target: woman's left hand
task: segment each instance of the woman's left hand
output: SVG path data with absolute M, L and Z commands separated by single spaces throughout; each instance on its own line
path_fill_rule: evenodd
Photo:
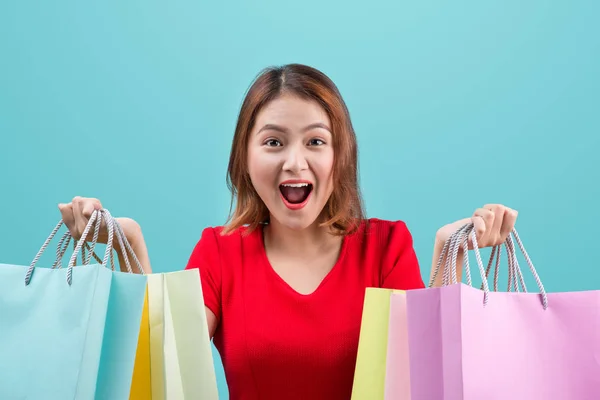
M 503 244 L 515 225 L 518 212 L 501 204 L 489 204 L 477 209 L 476 209 L 472 216 L 446 225 L 440 228 L 436 235 L 436 242 L 443 245 L 449 237 L 465 224 L 471 222 L 473 223 L 479 248 L 490 247 Z M 469 238 L 469 248 L 473 247 Z

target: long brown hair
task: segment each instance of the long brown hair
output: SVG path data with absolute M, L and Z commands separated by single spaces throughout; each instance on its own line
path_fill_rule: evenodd
M 249 137 L 258 114 L 265 105 L 284 93 L 289 93 L 318 102 L 329 116 L 332 126 L 332 138 L 334 150 L 333 191 L 323 210 L 325 221 L 321 225 L 332 227 L 335 234 L 347 234 L 353 232 L 364 218 L 364 211 L 358 181 L 358 154 L 356 138 L 347 107 L 338 89 L 329 77 L 315 68 L 300 64 L 288 64 L 283 66 L 266 68 L 260 72 L 248 90 L 240 110 L 233 140 L 227 174 L 227 184 L 232 194 L 232 204 L 237 199 L 235 208 L 229 217 L 228 223 L 223 230 L 224 235 L 247 224 L 249 232 L 268 220 L 269 211 L 254 189 L 248 173 L 247 161 Z

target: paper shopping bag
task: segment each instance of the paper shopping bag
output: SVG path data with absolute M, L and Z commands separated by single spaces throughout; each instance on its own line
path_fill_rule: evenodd
M 169 353 L 173 363 L 171 371 L 176 373 L 166 373 L 166 380 L 172 379 L 166 386 L 172 386 L 175 393 L 181 392 L 185 398 L 219 399 L 212 351 L 211 347 L 200 279 L 197 270 L 185 270 L 164 274 L 165 290 L 165 308 L 172 319 L 165 319 L 165 324 L 172 323 L 172 330 L 175 346 Z M 169 365 L 167 361 L 164 365 Z
M 388 340 L 388 328 L 390 304 L 390 297 L 394 292 L 401 293 L 401 291 L 383 288 L 367 288 L 363 305 L 360 333 L 352 392 L 352 400 L 358 400 L 362 399 L 375 400 L 384 399 L 384 387 L 386 376 L 386 359 Z
M 586 400 L 598 399 L 600 393 L 600 291 L 546 293 L 539 277 L 517 234 L 513 232 L 536 281 L 539 293 L 517 292 L 489 292 L 474 233 L 471 236 L 480 274 L 484 283 L 482 290 L 463 283 L 454 283 L 438 288 L 420 289 L 407 292 L 407 313 L 410 354 L 410 373 L 411 395 L 413 400 L 428 399 L 450 400 L 499 399 L 527 400 L 532 399 L 557 400 L 571 399 Z M 517 264 L 515 271 L 521 275 Z
M 130 393 L 141 321 L 146 287 L 146 275 L 120 272 L 113 272 L 102 350 L 95 400 L 127 399 Z
M 136 287 L 144 287 L 145 277 L 121 273 L 117 274 L 106 267 L 112 256 L 112 240 L 106 248 L 103 264 L 75 266 L 77 255 L 81 251 L 92 226 L 98 226 L 103 217 L 113 226 L 107 210 L 94 211 L 65 270 L 58 261 L 63 254 L 57 251 L 57 259 L 52 268 L 44 268 L 36 265 L 45 249 L 64 223 L 59 222 L 29 266 L 0 265 L 0 399 L 85 399 L 98 398 L 96 391 L 99 385 L 108 385 L 109 392 L 116 385 L 127 385 L 127 365 L 118 370 L 125 378 L 115 377 L 106 369 L 114 366 L 113 359 L 126 363 L 127 357 L 120 356 L 119 352 L 127 353 L 127 347 L 137 336 L 137 331 L 125 329 L 115 332 L 114 325 L 128 319 L 135 319 L 141 306 L 140 302 L 136 302 Z M 112 227 L 108 237 L 113 238 Z
M 216 376 L 210 342 L 199 273 L 195 270 L 184 270 L 175 272 L 148 275 L 148 280 L 152 389 L 153 400 L 161 399 L 174 400 L 186 398 L 218 399 Z
M 169 296 L 166 284 L 163 279 L 164 301 L 164 337 L 163 348 L 164 364 L 165 386 L 165 399 L 183 399 L 185 398 L 179 361 L 173 321 Z
M 410 400 L 410 375 L 408 333 L 406 309 L 406 292 L 400 292 L 391 294 L 390 301 L 388 341 L 386 359 L 385 386 L 385 400 Z
M 165 400 L 165 394 L 164 350 L 164 321 L 165 317 L 164 304 L 164 274 L 158 273 L 148 274 L 148 283 L 147 287 L 148 293 L 149 325 L 150 351 L 151 390 L 152 394 L 152 400 Z
M 109 233 L 108 239 L 111 244 L 106 248 L 112 253 L 112 243 L 118 241 L 123 256 L 125 272 L 113 271 L 105 326 L 95 400 L 127 399 L 130 393 L 137 346 L 144 303 L 147 280 L 139 261 L 128 243 L 124 233 L 118 223 L 107 210 L 100 210 L 100 216 L 106 220 Z M 133 261 L 137 274 L 133 270 L 131 261 Z
M 28 285 L 23 284 L 28 267 L 1 264 L 0 272 L 0 399 L 41 399 L 56 400 L 80 398 L 85 399 L 94 398 L 99 367 L 112 275 L 110 270 L 100 265 L 78 266 L 72 270 L 72 284 L 67 283 L 67 269 L 54 269 L 37 267 Z
M 146 286 L 144 303 L 138 339 L 131 387 L 129 399 L 132 400 L 145 399 L 149 400 L 152 399 L 150 360 L 150 329 L 149 320 L 148 297 L 148 291 Z

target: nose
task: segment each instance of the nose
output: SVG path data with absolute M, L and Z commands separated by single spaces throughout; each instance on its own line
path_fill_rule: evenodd
M 296 174 L 304 170 L 308 169 L 308 163 L 306 157 L 305 150 L 303 146 L 288 146 L 283 166 L 283 170 L 289 172 Z

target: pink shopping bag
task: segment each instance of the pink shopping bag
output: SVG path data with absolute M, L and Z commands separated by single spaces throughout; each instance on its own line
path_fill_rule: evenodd
M 411 399 L 416 400 L 493 400 L 497 399 L 526 400 L 538 399 L 549 400 L 600 400 L 600 290 L 547 294 L 516 232 L 513 234 L 538 284 L 539 293 L 515 292 L 495 292 L 489 290 L 472 226 L 462 232 L 463 237 L 471 236 L 484 289 L 478 289 L 463 283 L 449 283 L 442 287 L 407 291 L 406 296 Z M 517 263 L 513 268 L 513 278 L 522 276 Z M 512 261 L 516 262 L 516 254 L 511 253 Z
M 388 341 L 386 361 L 385 400 L 411 400 L 410 381 L 410 371 L 408 337 L 407 315 L 406 310 L 406 295 L 403 291 L 391 295 L 390 299 L 389 314 L 389 322 Z M 489 272 L 495 257 L 496 259 L 496 265 L 494 277 L 494 290 L 497 290 L 498 268 L 500 261 L 500 247 L 498 246 L 493 249 L 486 272 L 486 277 Z M 516 282 L 518 275 L 513 274 L 513 263 L 509 257 L 509 290 L 511 290 L 513 281 Z M 420 357 L 416 353 L 414 357 Z M 451 275 L 447 275 L 448 280 Z
M 409 358 L 408 337 L 406 306 L 406 292 L 398 292 L 391 295 L 390 300 L 390 304 L 388 337 L 384 397 L 387 400 L 410 400 Z

